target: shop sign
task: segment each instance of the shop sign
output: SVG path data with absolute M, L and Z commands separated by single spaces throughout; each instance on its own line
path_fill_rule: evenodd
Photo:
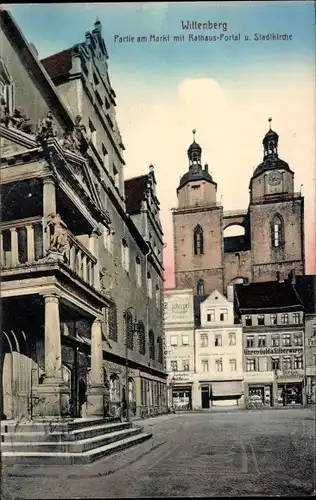
M 193 301 L 193 297 L 187 296 L 166 296 L 164 304 L 164 316 L 165 322 L 189 323 L 194 320 Z
M 293 348 L 287 347 L 273 347 L 269 348 L 263 348 L 259 349 L 245 348 L 244 350 L 244 354 L 247 355 L 266 355 L 271 354 L 269 355 L 280 354 L 303 354 L 303 347 L 297 347 Z
M 182 374 L 178 374 L 173 376 L 173 380 L 174 382 L 183 381 L 189 381 L 190 379 L 190 375 L 188 374 L 184 374 L 184 373 Z
M 282 374 L 277 376 L 278 382 L 279 380 L 290 379 L 302 379 L 302 378 L 304 375 L 304 371 L 285 370 L 283 370 Z

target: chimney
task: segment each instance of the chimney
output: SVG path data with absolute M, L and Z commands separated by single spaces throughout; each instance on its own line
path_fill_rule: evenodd
M 229 302 L 234 302 L 234 287 L 233 285 L 229 285 L 228 287 L 227 285 L 227 298 Z

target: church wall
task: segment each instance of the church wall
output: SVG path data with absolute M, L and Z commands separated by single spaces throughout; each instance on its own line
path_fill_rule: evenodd
M 249 250 L 247 251 L 233 252 L 229 253 L 225 252 L 224 255 L 224 292 L 226 292 L 226 289 L 230 282 L 236 278 L 247 278 L 251 281 L 251 251 Z

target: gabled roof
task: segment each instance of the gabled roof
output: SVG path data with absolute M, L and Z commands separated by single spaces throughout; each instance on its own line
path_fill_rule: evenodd
M 235 284 L 235 292 L 237 300 L 237 305 L 240 310 L 257 312 L 265 310 L 267 311 L 285 308 L 295 308 L 302 309 L 302 304 L 290 281 L 278 282 L 280 281 L 271 281 L 267 282 L 263 282 L 246 284 Z
M 215 290 L 209 295 L 208 295 L 206 299 L 201 302 L 202 303 L 203 301 L 203 305 L 207 305 L 209 303 L 216 305 L 216 303 L 221 304 L 225 304 L 229 303 L 228 299 L 222 294 L 217 290 Z
M 307 314 L 316 314 L 316 275 L 305 275 L 301 276 L 296 276 L 295 281 L 295 289 L 298 294 L 303 305 L 304 309 Z
M 130 215 L 140 213 L 141 208 L 141 204 L 145 197 L 145 193 L 147 188 L 148 178 L 148 174 L 128 179 L 124 182 L 125 191 L 126 207 L 126 212 Z
M 41 60 L 41 62 L 47 72 L 52 80 L 56 79 L 61 77 L 68 76 L 69 73 L 72 67 L 72 53 L 73 49 L 69 48 L 58 53 L 50 56 Z

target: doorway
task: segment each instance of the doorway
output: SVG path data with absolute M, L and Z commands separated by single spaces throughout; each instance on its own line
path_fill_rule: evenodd
M 209 387 L 207 386 L 203 387 L 202 385 L 201 390 L 201 403 L 202 409 L 208 409 L 210 408 L 209 391 Z

